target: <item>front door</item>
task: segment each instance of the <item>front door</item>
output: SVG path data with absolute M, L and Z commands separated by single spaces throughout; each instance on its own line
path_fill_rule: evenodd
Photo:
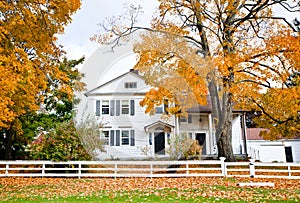
M 289 162 L 293 162 L 292 147 L 290 146 L 286 147 L 285 147 L 286 161 Z
M 206 133 L 195 133 L 195 137 L 198 142 L 201 147 L 202 145 L 202 154 L 206 154 L 206 144 L 205 146 Z
M 165 134 L 164 132 L 160 132 L 158 133 L 154 133 L 154 142 L 155 154 L 162 155 L 166 154 L 165 153 Z

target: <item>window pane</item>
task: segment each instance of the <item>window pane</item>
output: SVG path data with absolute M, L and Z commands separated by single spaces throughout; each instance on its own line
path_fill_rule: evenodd
M 155 110 L 156 110 L 156 114 L 162 114 L 163 112 L 163 107 L 156 107 Z
M 102 114 L 109 114 L 109 100 L 103 100 L 102 103 Z
M 149 133 L 149 145 L 152 145 L 152 133 Z
M 137 88 L 137 82 L 125 82 L 125 88 Z
M 188 115 L 188 123 L 192 123 L 192 115 Z
M 129 131 L 122 131 L 122 145 L 129 145 Z
M 122 108 L 122 114 L 129 114 L 129 108 Z
M 187 122 L 187 118 L 185 117 L 183 117 L 178 120 L 181 122 Z
M 109 104 L 109 100 L 103 100 L 102 103 L 102 105 L 108 106 Z
M 122 100 L 122 106 L 129 106 L 129 100 Z
M 108 145 L 109 143 L 109 131 L 102 131 L 101 140 L 102 140 L 104 145 Z
M 122 105 L 121 103 L 122 107 L 121 105 L 122 109 L 121 111 L 122 113 L 123 114 L 129 114 L 129 100 L 122 100 Z

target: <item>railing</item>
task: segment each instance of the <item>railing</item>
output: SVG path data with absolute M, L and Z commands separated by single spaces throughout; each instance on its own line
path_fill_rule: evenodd
M 244 177 L 267 178 L 289 178 L 300 179 L 300 164 L 292 163 L 262 163 L 251 161 L 253 162 L 224 162 L 224 157 L 219 160 L 214 160 L 196 161 L 192 160 L 184 161 L 76 161 L 62 162 L 40 161 L 0 161 L 0 177 L 79 177 L 112 177 L 114 178 L 121 177 L 189 177 L 203 176 L 208 177 Z

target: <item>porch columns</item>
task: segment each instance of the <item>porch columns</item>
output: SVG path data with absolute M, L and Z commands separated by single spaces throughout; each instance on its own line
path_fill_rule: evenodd
M 216 142 L 215 137 L 213 131 L 212 115 L 213 114 L 208 114 L 208 125 L 209 137 L 208 135 L 209 139 L 209 142 L 207 143 L 209 147 L 208 150 L 209 154 L 213 154 L 213 148 L 215 144 L 216 146 Z

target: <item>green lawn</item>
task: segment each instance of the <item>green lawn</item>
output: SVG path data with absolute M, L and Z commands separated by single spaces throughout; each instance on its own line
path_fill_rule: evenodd
M 300 201 L 300 192 L 297 180 L 284 180 L 278 183 L 282 189 L 278 188 L 262 188 L 250 187 L 244 188 L 236 185 L 237 179 L 207 178 L 200 178 L 146 179 L 131 178 L 129 179 L 85 179 L 35 178 L 5 178 L 0 180 L 1 202 L 89 202 L 168 202 L 172 203 L 177 202 L 295 202 Z M 283 185 L 287 185 L 285 189 Z

